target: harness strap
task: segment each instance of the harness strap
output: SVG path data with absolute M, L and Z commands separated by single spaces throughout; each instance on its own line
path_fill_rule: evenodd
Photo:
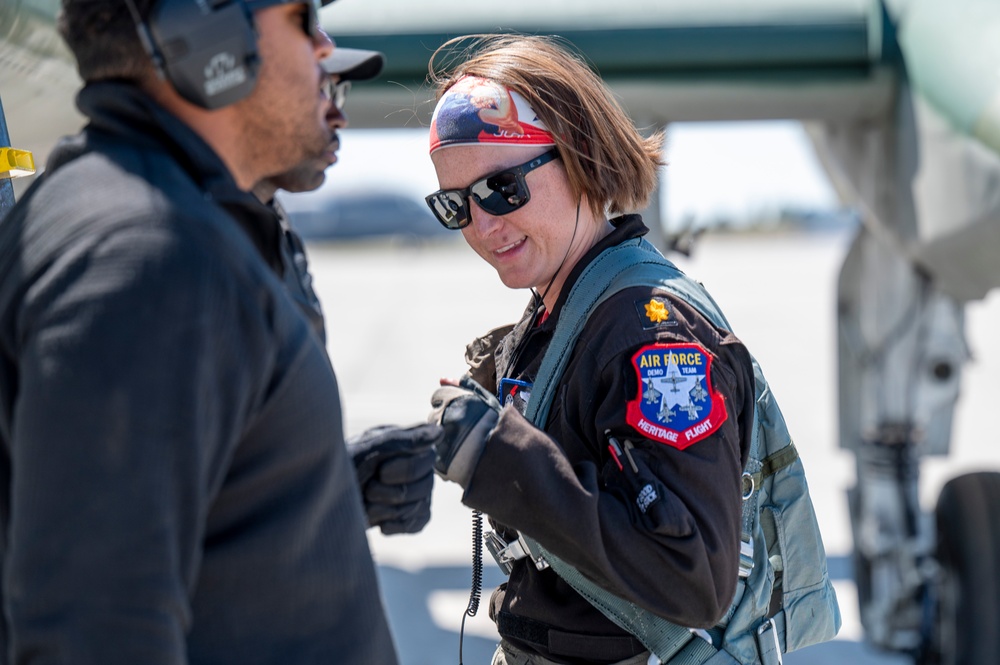
M 756 636 L 761 665 L 782 665 L 781 645 L 785 644 L 786 618 L 784 612 L 780 612 L 771 619 L 763 623 L 757 631 Z M 733 661 L 730 655 L 717 649 L 702 639 L 696 638 L 687 644 L 674 656 L 666 661 L 659 661 L 652 659 L 648 662 L 660 665 L 730 665 Z
M 792 442 L 789 445 L 770 455 L 761 461 L 761 468 L 759 472 L 752 475 L 755 487 L 760 487 L 763 480 L 789 466 L 799 457 L 797 450 Z
M 688 278 L 646 241 L 637 238 L 607 250 L 585 268 L 569 295 L 535 380 L 532 398 L 528 404 L 526 419 L 544 429 L 550 407 L 580 330 L 593 311 L 610 296 L 630 286 L 649 285 L 668 290 L 692 305 L 717 326 L 726 330 L 732 329 L 715 301 L 700 284 Z M 540 566 L 548 565 L 583 597 L 615 623 L 632 634 L 662 662 L 671 665 L 713 665 L 708 663 L 726 656 L 719 653 L 723 630 L 736 606 L 735 601 L 722 623 L 713 630 L 712 643 L 693 635 L 689 629 L 672 623 L 604 590 L 532 539 L 521 534 L 532 558 Z M 796 461 L 797 453 L 792 443 L 761 461 L 761 428 L 757 404 L 760 396 L 756 396 L 749 454 L 745 476 L 749 476 L 750 490 L 745 494 L 742 509 L 744 540 L 751 548 L 754 521 L 759 511 L 759 488 L 763 480 Z M 773 619 L 762 623 L 758 635 L 758 649 L 764 665 L 780 665 L 781 646 L 784 642 L 784 613 L 779 611 L 780 622 Z M 739 582 L 746 585 L 752 563 L 751 551 L 746 558 L 749 567 Z M 756 376 L 759 372 L 756 361 L 751 358 Z
M 645 240 L 635 239 L 607 250 L 585 268 L 569 295 L 535 380 L 532 398 L 528 404 L 526 418 L 537 426 L 543 428 L 561 376 L 568 361 L 580 330 L 595 308 L 613 294 L 631 285 L 650 284 L 669 289 L 685 300 L 698 305 L 713 322 L 727 329 L 731 328 L 716 304 L 702 287 L 689 279 Z M 652 652 L 666 662 L 695 639 L 713 650 L 718 649 L 699 638 L 693 638 L 690 629 L 672 623 L 604 590 L 532 539 L 524 536 L 526 542 L 537 562 L 536 552 L 572 587 L 611 620 L 634 635 Z M 743 505 L 744 532 L 756 511 L 756 491 Z M 759 437 L 755 410 L 750 459 L 758 459 Z
M 720 651 L 700 637 L 691 640 L 673 657 L 668 661 L 660 661 L 666 665 L 702 665 L 708 661 Z
M 758 652 L 762 665 L 782 665 L 782 656 L 783 646 L 786 642 L 786 617 L 784 611 L 778 613 L 758 627 L 756 633 Z
M 628 241 L 604 252 L 585 268 L 572 290 L 562 311 L 552 339 L 544 356 L 533 386 L 533 392 L 525 413 L 526 418 L 540 427 L 544 427 L 558 382 L 567 364 L 580 328 L 604 297 L 613 280 L 626 270 L 618 259 L 620 255 L 634 252 L 641 247 L 637 241 Z M 651 255 L 648 260 L 655 260 Z M 660 256 L 659 261 L 665 260 Z

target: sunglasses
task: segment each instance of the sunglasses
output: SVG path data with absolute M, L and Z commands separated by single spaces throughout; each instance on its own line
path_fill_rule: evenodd
M 319 0 L 308 0 L 304 3 L 307 7 L 307 11 L 305 15 L 303 28 L 306 34 L 313 40 L 320 38 L 321 29 L 318 15 L 319 11 Z
M 322 30 L 319 19 L 320 0 L 244 0 L 246 8 L 252 12 L 255 12 L 270 7 L 281 4 L 301 4 L 305 6 L 305 11 L 303 15 L 303 30 L 307 36 L 314 40 L 319 40 Z
M 472 221 L 468 203 L 470 198 L 487 213 L 496 216 L 502 216 L 521 208 L 530 201 L 530 192 L 525 180 L 526 174 L 559 157 L 558 149 L 554 148 L 520 165 L 494 173 L 474 182 L 464 189 L 439 190 L 425 197 L 426 202 L 440 223 L 446 228 L 456 230 L 466 227 Z
M 322 86 L 322 91 L 339 111 L 343 110 L 349 92 L 351 88 L 351 82 L 347 80 L 342 80 L 335 83 L 332 77 L 326 77 Z

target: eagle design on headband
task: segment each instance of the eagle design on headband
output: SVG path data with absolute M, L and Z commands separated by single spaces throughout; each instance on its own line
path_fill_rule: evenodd
M 522 95 L 495 82 L 481 77 L 467 76 L 460 79 L 441 97 L 435 109 L 430 128 L 430 152 L 446 146 L 476 144 L 556 145 L 552 135 Z

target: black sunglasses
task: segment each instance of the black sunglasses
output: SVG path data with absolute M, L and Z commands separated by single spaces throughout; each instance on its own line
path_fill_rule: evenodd
M 471 216 L 468 206 L 468 201 L 471 197 L 483 210 L 492 215 L 498 216 L 505 215 L 524 206 L 530 199 L 530 192 L 524 178 L 526 174 L 559 157 L 558 149 L 552 149 L 520 165 L 497 172 L 474 182 L 464 189 L 439 190 L 425 197 L 426 202 L 440 223 L 446 228 L 456 230 L 466 227 L 471 221 Z
M 305 5 L 305 12 L 303 15 L 303 30 L 307 36 L 314 40 L 318 40 L 322 31 L 319 19 L 320 0 L 298 0 L 298 3 Z M 280 4 L 291 4 L 297 0 L 245 0 L 246 8 L 253 12 Z
M 306 10 L 303 16 L 303 30 L 308 37 L 315 41 L 320 39 L 321 27 L 319 19 L 319 4 L 320 0 L 302 0 L 302 4 L 306 5 Z
M 306 0 L 307 12 L 304 21 L 304 30 L 308 36 L 314 40 L 319 39 L 322 30 L 319 19 L 319 0 Z

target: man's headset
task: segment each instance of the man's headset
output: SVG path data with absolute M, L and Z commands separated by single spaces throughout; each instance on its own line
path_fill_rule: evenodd
M 191 103 L 206 109 L 216 109 L 236 102 L 249 95 L 255 86 L 259 64 L 256 32 L 251 11 L 243 0 L 156 0 L 147 19 L 142 18 L 133 0 L 126 0 L 141 40 L 160 76 L 170 82 L 178 94 Z

